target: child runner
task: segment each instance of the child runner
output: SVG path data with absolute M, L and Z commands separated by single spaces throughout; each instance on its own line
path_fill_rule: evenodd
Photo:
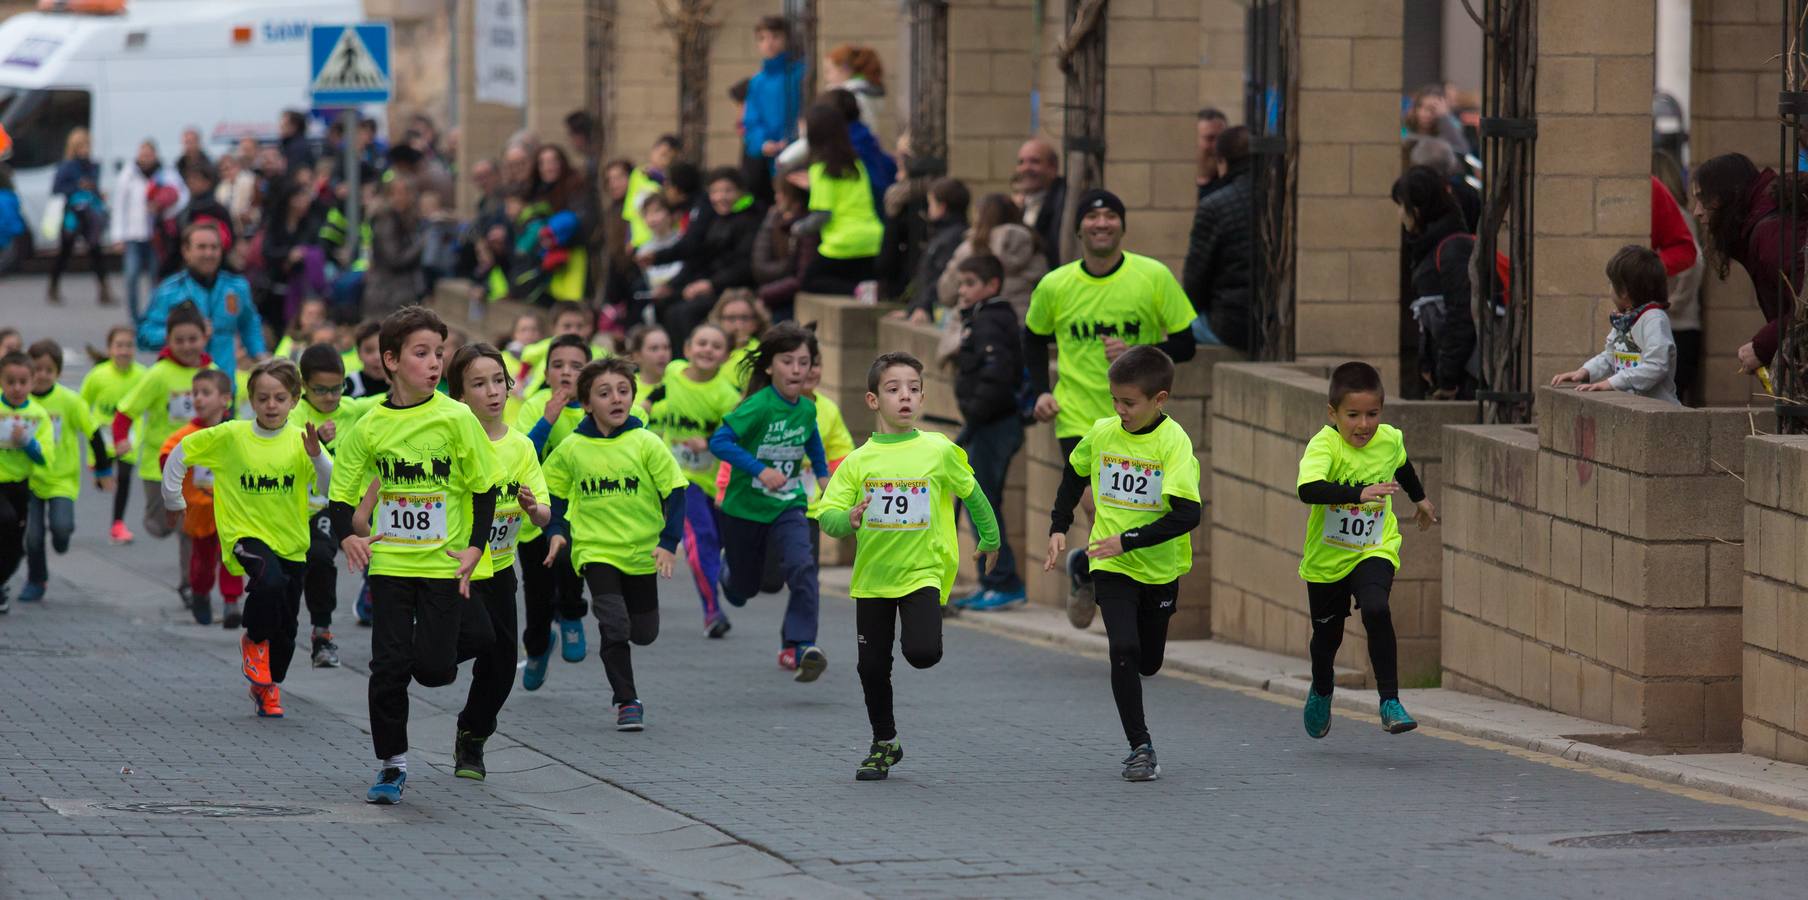
M 344 398 L 348 385 L 340 352 L 330 344 L 316 343 L 299 352 L 299 369 L 303 384 L 301 400 L 290 415 L 291 423 L 303 428 L 312 424 L 324 450 L 331 455 L 340 439 L 367 408 L 368 402 Z M 311 622 L 311 662 L 314 667 L 339 667 L 340 661 L 332 629 L 332 615 L 337 607 L 337 572 L 334 562 L 338 550 L 326 510 L 327 500 L 324 491 L 309 491 L 310 541 L 304 595 Z
M 372 319 L 359 325 L 354 335 L 356 354 L 360 365 L 356 371 L 349 372 L 346 395 L 353 399 L 360 399 L 386 394 L 390 388 L 382 364 L 379 337 L 382 322 Z
M 426 687 L 444 686 L 456 678 L 461 609 L 469 598 L 471 577 L 489 573 L 488 542 L 499 486 L 506 481 L 487 435 L 469 408 L 437 392 L 447 327 L 431 310 L 412 305 L 385 318 L 380 335 L 382 364 L 391 385 L 386 401 L 371 407 L 339 442 L 329 499 L 334 529 L 351 570 L 369 569 L 373 622 L 369 699 L 373 745 L 381 768 L 365 799 L 376 804 L 399 804 L 406 781 L 408 685 L 411 678 Z M 353 506 L 362 499 L 373 475 L 381 482 L 375 538 L 362 538 L 352 531 Z
M 771 327 L 770 319 L 752 291 L 744 288 L 724 290 L 710 314 L 709 321 L 723 329 L 729 338 L 731 346 L 725 365 L 737 388 L 745 388 L 747 381 L 746 357 L 758 350 L 761 336 Z
M 1382 728 L 1395 735 L 1417 727 L 1398 699 L 1397 644 L 1388 603 L 1401 541 L 1391 498 L 1402 490 L 1416 506 L 1414 518 L 1422 532 L 1437 521 L 1436 509 L 1424 491 L 1406 454 L 1401 431 L 1380 421 L 1385 397 L 1379 372 L 1364 362 L 1348 362 L 1334 370 L 1329 383 L 1328 424 L 1312 437 L 1300 461 L 1297 483 L 1299 500 L 1311 506 L 1299 574 L 1307 584 L 1312 630 L 1309 646 L 1313 679 L 1303 713 L 1307 734 L 1322 739 L 1330 728 L 1335 656 L 1341 644 L 1352 599 L 1361 613 L 1379 696 Z
M 293 656 L 309 547 L 309 482 L 324 490 L 331 479 L 332 459 L 322 450 L 315 427 L 290 428 L 290 416 L 303 382 L 294 362 L 279 357 L 256 365 L 247 383 L 254 420 L 234 420 L 184 436 L 165 462 L 161 491 L 162 503 L 173 512 L 185 507 L 182 485 L 188 466 L 206 466 L 214 470 L 216 524 L 227 570 L 248 579 L 244 633 L 241 637 L 242 667 L 258 717 L 283 717 L 280 689 Z
M 1616 312 L 1610 314 L 1610 326 L 1603 351 L 1576 370 L 1554 376 L 1551 387 L 1574 382 L 1578 391 L 1601 391 L 1618 390 L 1679 404 L 1676 381 L 1677 350 L 1667 310 L 1669 303 L 1663 262 L 1656 252 L 1641 245 L 1626 245 L 1616 252 L 1605 267 Z
M 56 342 L 46 339 L 32 343 L 27 352 L 33 371 L 32 397 L 50 416 L 54 444 L 51 464 L 34 467 L 28 480 L 32 491 L 24 543 L 26 548 L 28 577 L 19 599 L 23 602 L 39 602 L 45 593 L 48 576 L 46 545 L 46 530 L 57 554 L 66 554 L 74 528 L 75 501 L 79 494 L 82 477 L 82 447 L 85 442 L 91 447 L 94 472 L 102 490 L 110 490 L 112 465 L 103 434 L 104 430 L 91 419 L 81 395 L 57 382 L 62 370 L 63 350 Z
M 158 540 L 170 536 L 172 529 L 161 501 L 160 449 L 169 436 L 196 417 L 192 389 L 195 374 L 213 364 L 205 349 L 209 324 L 198 307 L 189 300 L 172 307 L 166 325 L 166 346 L 117 405 L 112 427 L 116 458 L 124 458 L 131 448 L 129 434 L 136 419 L 138 439 L 145 451 L 140 454 L 139 473 L 145 492 L 144 530 Z M 187 573 L 192 548 L 189 535 L 178 531 L 179 572 Z
M 874 738 L 869 753 L 856 772 L 857 781 L 882 780 L 903 755 L 894 718 L 891 676 L 893 635 L 902 622 L 901 647 L 905 659 L 917 670 L 934 666 L 942 656 L 942 607 L 959 569 L 959 546 L 951 497 L 960 497 L 974 521 L 979 543 L 975 559 L 981 574 L 986 570 L 986 555 L 999 547 L 999 528 L 962 450 L 940 433 L 918 431 L 915 424 L 923 405 L 922 362 L 906 352 L 879 355 L 869 371 L 866 404 L 877 413 L 878 431 L 843 461 L 829 481 L 819 518 L 823 531 L 836 538 L 859 535 L 850 593 L 856 602 L 860 679 Z
M 631 644 L 645 646 L 656 640 L 659 625 L 656 574 L 671 579 L 683 524 L 687 479 L 662 441 L 632 415 L 635 388 L 632 363 L 614 358 L 595 361 L 584 367 L 577 385 L 588 414 L 574 435 L 549 456 L 545 465 L 546 482 L 553 495 L 553 535 L 545 563 L 553 566 L 569 539 L 571 563 L 589 585 L 600 634 L 599 651 L 612 692 L 619 731 L 641 731 L 645 712 L 632 671 Z
M 54 437 L 48 412 L 31 397 L 32 367 L 30 359 L 23 352 L 13 351 L 0 356 L 0 615 L 10 611 L 11 599 L 6 584 L 17 569 L 24 552 L 23 541 L 31 497 L 29 479 L 34 469 L 52 464 L 54 457 Z
M 130 326 L 118 325 L 107 331 L 105 356 L 94 359 L 95 365 L 82 380 L 79 393 L 87 404 L 92 421 L 109 428 L 114 419 L 118 402 L 146 368 L 135 360 L 135 334 Z M 113 503 L 113 519 L 108 538 L 115 544 L 128 544 L 136 537 L 125 524 L 124 517 L 129 501 L 132 478 L 126 466 L 137 461 L 134 457 L 121 459 Z M 96 355 L 91 347 L 90 356 Z
M 520 357 L 520 370 L 516 375 L 517 381 L 524 383 L 524 396 L 531 398 L 547 381 L 550 351 L 555 340 L 566 335 L 576 335 L 588 347 L 595 332 L 595 315 L 582 303 L 560 303 L 552 318 L 552 336 L 524 347 Z
M 817 424 L 814 404 L 803 396 L 812 358 L 818 353 L 815 335 L 793 323 L 783 323 L 764 333 L 757 351 L 747 358 L 748 379 L 745 399 L 728 415 L 709 441 L 710 451 L 734 467 L 723 501 L 723 536 L 728 572 L 724 580 L 724 596 L 732 606 L 741 606 L 760 589 L 769 547 L 781 554 L 781 571 L 790 593 L 783 625 L 779 665 L 801 682 L 817 681 L 827 665 L 827 657 L 816 644 L 819 617 L 818 572 L 805 513 L 807 498 L 801 474 L 806 457 L 815 472 L 829 472 Z
M 1123 762 L 1122 777 L 1133 782 L 1154 780 L 1161 774 L 1144 717 L 1140 678 L 1155 675 L 1163 661 L 1169 619 L 1177 606 L 1178 578 L 1192 568 L 1190 533 L 1201 522 L 1200 471 L 1192 440 L 1182 427 L 1162 412 L 1174 379 L 1174 364 L 1164 352 L 1148 344 L 1127 348 L 1106 371 L 1116 416 L 1097 420 L 1086 430 L 1070 455 L 1054 505 L 1045 571 L 1050 571 L 1065 558 L 1065 533 L 1072 523 L 1074 507 L 1089 485 L 1097 503 L 1087 549 L 1097 605 L 1107 630 L 1113 694 L 1131 753 Z
M 720 510 L 713 502 L 717 463 L 709 448 L 709 439 L 721 425 L 724 417 L 739 404 L 740 393 L 722 367 L 727 351 L 728 336 L 719 326 L 705 322 L 693 329 L 685 348 L 685 359 L 668 363 L 668 372 L 646 398 L 651 407 L 650 427 L 666 443 L 686 477 L 684 539 L 685 556 L 699 593 L 707 636 L 723 638 L 732 626 L 721 608 L 719 590 L 722 552 Z
M 522 548 L 525 621 L 522 639 L 528 659 L 523 672 L 523 689 L 533 691 L 543 685 L 551 652 L 554 613 L 563 660 L 573 663 L 581 662 L 588 654 L 582 581 L 569 563 L 569 550 L 555 566 L 541 566 L 551 536 L 543 532 Z M 529 437 L 542 463 L 586 418 L 576 387 L 578 375 L 591 358 L 590 345 L 578 334 L 562 334 L 552 339 L 543 360 L 545 384 L 526 399 L 515 425 Z
M 661 384 L 673 357 L 673 346 L 670 336 L 661 325 L 637 325 L 626 334 L 626 350 L 628 357 L 636 366 L 636 384 L 637 414 L 646 416 L 651 407 L 651 395 Z
M 177 485 L 186 503 L 175 525 L 190 541 L 191 551 L 186 568 L 180 575 L 183 587 L 179 591 L 197 624 L 206 625 L 213 623 L 211 593 L 217 578 L 223 601 L 222 627 L 229 630 L 240 628 L 242 617 L 239 601 L 244 591 L 243 577 L 225 566 L 214 510 L 215 473 L 205 465 L 191 465 Z M 159 468 L 167 476 L 167 460 L 186 436 L 200 430 L 218 426 L 227 416 L 232 404 L 233 379 L 215 368 L 196 373 L 192 387 L 195 417 L 165 440 L 159 451 Z
M 485 779 L 484 744 L 497 728 L 497 717 L 512 688 L 516 663 L 516 579 L 513 567 L 520 537 L 535 537 L 551 520 L 550 494 L 532 441 L 504 424 L 504 411 L 512 389 L 508 365 L 502 353 L 486 342 L 463 346 L 448 366 L 449 396 L 466 404 L 475 414 L 496 453 L 503 474 L 488 539 L 493 577 L 473 583 L 488 618 L 488 630 L 461 627 L 460 659 L 475 657 L 467 703 L 459 715 L 454 752 L 454 776 L 479 780 Z

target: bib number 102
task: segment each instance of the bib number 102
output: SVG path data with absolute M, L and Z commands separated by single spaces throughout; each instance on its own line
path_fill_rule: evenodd
M 1141 495 L 1148 493 L 1149 477 L 1121 471 L 1113 471 L 1109 473 L 1110 490 L 1123 493 Z

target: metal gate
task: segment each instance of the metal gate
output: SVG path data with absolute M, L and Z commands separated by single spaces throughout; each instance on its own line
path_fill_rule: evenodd
M 1294 357 L 1295 313 L 1295 189 L 1298 166 L 1295 59 L 1299 0 L 1254 0 L 1246 12 L 1245 121 L 1250 132 L 1253 240 L 1250 245 L 1252 358 L 1259 360 L 1290 360 Z
M 1532 374 L 1533 188 L 1536 143 L 1535 94 L 1537 0 L 1485 0 L 1485 21 L 1478 20 L 1484 31 L 1483 115 L 1480 124 L 1484 189 L 1481 222 L 1471 266 L 1483 384 L 1477 395 L 1484 423 L 1529 423 L 1533 396 Z M 1509 284 L 1502 289 L 1495 262 L 1499 253 L 1509 259 Z
M 1808 320 L 1801 303 L 1803 285 L 1790 283 L 1801 271 L 1804 235 L 1800 219 L 1808 210 L 1801 209 L 1800 189 L 1779 191 L 1782 232 L 1781 250 L 1791 257 L 1780 261 L 1784 277 L 1779 279 L 1779 339 L 1777 355 L 1771 366 L 1772 392 L 1776 397 L 1779 431 L 1793 434 L 1808 433 Z M 1781 11 L 1780 32 L 1779 157 L 1783 170 L 1798 178 L 1808 177 L 1804 170 L 1803 117 L 1808 114 L 1808 31 L 1808 0 L 1780 0 Z

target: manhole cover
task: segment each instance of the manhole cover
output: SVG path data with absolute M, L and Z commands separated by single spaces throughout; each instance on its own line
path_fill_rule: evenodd
M 324 811 L 314 808 L 247 804 L 232 804 L 201 802 L 132 802 L 96 804 L 101 808 L 115 811 L 151 815 L 162 815 L 213 818 L 270 817 L 287 817 L 317 815 Z
M 1712 829 L 1678 830 L 1658 829 L 1571 837 L 1554 841 L 1549 845 L 1554 848 L 1588 850 L 1650 850 L 1727 847 L 1770 843 L 1803 839 L 1804 833 L 1795 831 L 1755 829 Z
M 0 656 L 49 657 L 68 657 L 78 655 L 76 651 L 63 649 L 32 648 L 4 645 L 0 645 Z

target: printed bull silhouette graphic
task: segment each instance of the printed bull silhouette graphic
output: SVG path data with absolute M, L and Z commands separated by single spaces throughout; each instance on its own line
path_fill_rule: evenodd
M 279 491 L 288 492 L 294 488 L 295 477 L 292 473 L 279 476 L 244 473 L 239 478 L 241 490 L 250 493 L 259 493 Z
M 639 490 L 640 479 L 636 477 L 613 478 L 602 476 L 595 476 L 582 479 L 577 483 L 578 490 L 583 494 L 592 496 L 619 493 L 633 493 Z

